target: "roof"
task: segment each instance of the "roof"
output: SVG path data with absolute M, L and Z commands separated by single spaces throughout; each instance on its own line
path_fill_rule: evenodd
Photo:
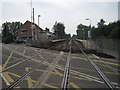
M 33 26 L 34 25 L 38 28 L 40 28 L 38 29 L 42 31 L 44 30 L 37 25 L 38 24 L 33 23 Z M 32 24 L 31 22 L 27 20 L 27 21 L 23 24 L 28 23 Z

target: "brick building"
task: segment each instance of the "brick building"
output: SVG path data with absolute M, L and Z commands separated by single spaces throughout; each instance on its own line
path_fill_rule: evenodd
M 37 39 L 39 32 L 43 31 L 43 29 L 41 29 L 38 25 L 34 24 L 33 24 L 29 21 L 27 20 L 18 30 L 18 34 L 17 39 L 30 40 L 32 40 L 32 30 L 33 28 L 33 35 L 34 35 L 33 39 L 36 40 L 37 40 Z M 32 25 L 32 28 L 31 27 Z
M 36 24 L 32 24 L 31 22 L 27 20 L 22 26 L 18 29 L 17 40 L 23 40 L 27 41 L 28 44 L 34 44 L 32 43 L 37 44 L 50 41 L 53 39 L 53 33 L 48 30 L 50 29 L 46 28 L 44 29 L 46 30 L 44 30 L 37 25 Z M 33 29 L 33 34 L 32 32 Z

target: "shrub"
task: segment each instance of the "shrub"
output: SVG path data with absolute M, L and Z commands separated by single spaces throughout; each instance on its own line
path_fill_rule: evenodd
M 6 37 L 2 39 L 2 42 L 6 44 L 13 42 L 13 41 L 12 37 Z

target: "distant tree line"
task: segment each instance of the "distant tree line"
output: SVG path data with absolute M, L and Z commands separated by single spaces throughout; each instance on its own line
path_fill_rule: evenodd
M 76 38 L 81 39 L 88 39 L 88 31 L 91 31 L 91 38 L 94 39 L 120 39 L 120 21 L 113 22 L 108 24 L 109 25 L 105 25 L 105 21 L 102 19 L 100 19 L 100 23 L 99 21 L 97 25 L 99 26 L 96 28 L 94 26 L 92 27 L 81 24 L 80 23 L 77 27 L 76 33 L 77 32 Z
M 84 39 L 88 39 L 88 31 L 91 31 L 91 35 L 92 39 L 120 39 L 120 21 L 113 22 L 108 24 L 109 25 L 106 25 L 104 20 L 103 19 L 99 19 L 101 20 L 97 23 L 98 27 L 94 27 L 93 25 L 93 27 L 84 25 L 83 24 L 79 24 L 77 27 L 76 34 L 77 32 L 77 35 L 73 35 L 72 38 Z M 2 41 L 3 43 L 7 43 L 11 42 L 15 40 L 17 36 L 17 30 L 21 27 L 22 23 L 18 22 L 6 22 L 2 24 Z M 54 24 L 52 29 L 53 31 L 54 39 L 67 39 L 71 38 L 71 35 L 70 34 L 66 34 L 65 29 L 65 25 L 63 23 L 59 22 L 55 22 L 55 24 Z
M 2 42 L 4 43 L 8 43 L 12 42 L 16 39 L 18 30 L 21 26 L 23 24 L 20 22 L 6 22 L 2 24 Z M 71 35 L 70 34 L 66 34 L 65 31 L 65 27 L 63 23 L 59 22 L 57 22 L 59 23 L 55 22 L 55 26 L 54 24 L 52 30 L 53 28 L 53 34 L 54 34 L 53 38 L 56 39 L 67 39 L 71 38 Z M 49 28 L 46 28 L 47 31 L 49 31 Z
M 71 38 L 71 35 L 70 34 L 66 34 L 65 31 L 65 27 L 63 23 L 59 22 L 55 22 L 55 24 L 53 26 L 52 31 L 53 29 L 54 39 L 67 39 Z
M 16 39 L 17 35 L 17 31 L 22 24 L 23 23 L 17 22 L 11 22 L 13 23 L 9 22 L 6 22 L 2 24 L 2 42 L 4 43 L 8 43 L 12 42 Z

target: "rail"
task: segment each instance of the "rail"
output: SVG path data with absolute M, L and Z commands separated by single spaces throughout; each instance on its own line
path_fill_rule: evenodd
M 52 71 L 54 70 L 57 63 L 58 63 L 60 59 L 63 54 L 62 50 L 60 53 L 54 60 L 47 68 L 46 71 L 48 72 L 44 72 L 37 81 L 34 85 L 33 88 L 42 88 L 50 76 Z
M 70 40 L 69 45 L 70 46 L 69 53 L 67 59 L 66 66 L 65 67 L 64 74 L 61 86 L 62 89 L 65 90 L 68 88 L 69 88 L 70 74 L 71 64 L 70 60 L 71 62 L 71 44 L 72 40 Z
M 46 58 L 44 59 L 46 60 L 40 61 L 39 61 L 38 65 L 37 65 L 33 68 L 31 68 L 33 69 L 29 71 L 24 74 L 18 79 L 9 86 L 8 86 L 6 90 L 10 90 L 20 83 L 21 82 L 28 76 L 35 71 L 38 67 L 44 63 L 46 62 L 44 61 L 47 61 L 50 57 L 52 55 L 50 55 Z
M 64 71 L 64 73 L 61 85 L 61 89 L 63 90 L 67 90 L 69 88 L 70 80 L 70 74 L 79 75 L 77 76 L 83 77 L 87 79 L 89 79 L 95 81 L 99 83 L 105 83 L 108 87 L 111 90 L 117 90 L 113 84 L 113 83 L 110 82 L 107 78 L 102 72 L 96 64 L 88 57 L 86 53 L 82 50 L 77 41 L 73 40 L 70 40 L 68 44 L 69 49 L 69 53 L 68 54 L 66 63 L 65 67 L 62 67 L 56 64 L 59 62 L 59 61 L 63 52 L 59 52 L 61 53 L 57 56 L 56 57 L 52 62 L 52 63 L 47 63 L 47 67 L 48 66 L 46 69 L 47 72 L 45 72 L 39 77 L 37 81 L 33 86 L 33 88 L 43 88 L 44 85 L 47 81 L 50 76 L 52 71 L 56 68 L 60 70 Z M 87 75 L 83 73 L 78 72 L 73 70 L 71 70 L 71 59 L 72 45 L 73 41 L 80 50 L 86 57 L 90 63 L 96 71 L 100 77 L 101 77 L 103 81 L 99 80 L 101 79 L 93 76 Z M 18 79 L 9 86 L 8 86 L 6 90 L 10 90 L 20 83 L 28 76 L 32 74 L 40 65 L 45 64 L 46 64 L 46 62 L 48 62 L 47 59 L 48 61 L 51 55 L 49 55 L 49 56 L 45 58 L 45 59 L 41 61 L 37 59 L 33 59 L 38 61 L 38 64 L 35 66 L 29 71 L 24 74 Z M 16 52 L 18 51 L 13 51 L 16 53 L 26 58 L 26 59 L 6 68 L 0 72 L 3 72 L 15 66 L 21 64 L 19 63 L 23 63 L 23 62 L 28 60 L 31 59 L 37 55 L 30 56 L 32 57 L 21 55 L 23 54 Z M 63 42 L 62 44 L 64 44 Z
M 91 64 L 97 72 L 98 74 L 109 88 L 111 90 L 118 90 L 114 87 L 116 86 L 113 86 L 109 80 L 107 78 L 98 67 L 86 54 L 79 46 L 77 42 L 74 40 L 74 42 L 75 42 L 77 46 L 86 57 Z

